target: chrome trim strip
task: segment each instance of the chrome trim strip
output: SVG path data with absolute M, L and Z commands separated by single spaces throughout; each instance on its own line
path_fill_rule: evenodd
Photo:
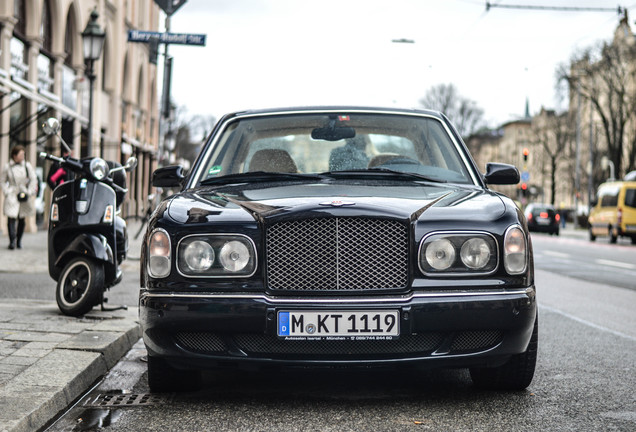
M 495 273 L 500 264 L 499 253 L 499 244 L 496 237 L 491 233 L 484 231 L 459 230 L 455 231 L 451 230 L 447 231 L 432 231 L 421 238 L 419 245 L 417 258 L 419 270 L 428 277 L 443 277 L 447 276 L 462 277 L 468 277 L 488 275 Z M 474 271 L 469 269 L 467 272 L 447 272 L 443 270 L 435 272 L 426 272 L 422 267 L 422 248 L 426 239 L 435 235 L 446 236 L 484 236 L 492 238 L 495 245 L 496 263 L 493 269 L 487 272 Z M 461 262 L 461 258 L 459 256 L 455 259 Z
M 189 293 L 169 293 L 165 294 L 151 293 L 142 293 L 141 298 L 181 298 L 204 299 L 248 299 L 261 300 L 271 303 L 289 304 L 294 303 L 313 304 L 317 303 L 324 304 L 336 304 L 367 303 L 371 304 L 384 303 L 405 303 L 417 298 L 455 298 L 485 296 L 509 296 L 528 295 L 534 298 L 535 292 L 535 287 L 530 287 L 511 291 L 485 291 L 463 292 L 450 293 L 446 292 L 433 292 L 427 293 L 423 292 L 413 293 L 407 296 L 395 297 L 373 298 L 286 298 L 274 297 L 263 294 L 236 294 L 218 293 L 214 294 L 210 293 L 203 294 Z
M 190 234 L 181 238 L 176 245 L 175 254 L 175 266 L 178 273 L 182 276 L 188 278 L 226 278 L 230 277 L 235 278 L 247 278 L 253 276 L 256 272 L 258 268 L 258 258 L 256 246 L 253 240 L 248 236 L 243 234 L 227 232 L 229 233 L 217 233 L 204 232 L 200 233 Z M 186 239 L 192 237 L 238 237 L 246 239 L 251 246 L 254 260 L 254 270 L 249 274 L 233 273 L 227 270 L 225 273 L 217 275 L 201 274 L 188 274 L 181 271 L 179 264 L 180 244 Z

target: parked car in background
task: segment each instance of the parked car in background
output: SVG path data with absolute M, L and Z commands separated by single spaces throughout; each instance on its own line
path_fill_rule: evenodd
M 434 111 L 344 107 L 251 111 L 229 114 L 219 121 L 186 178 L 181 167 L 162 167 L 153 174 L 154 187 L 176 187 L 181 191 L 163 201 L 152 215 L 143 244 L 141 262 L 140 320 L 148 353 L 148 380 L 151 391 L 173 391 L 197 383 L 200 368 L 276 366 L 326 367 L 383 367 L 413 366 L 469 368 L 473 382 L 482 388 L 523 389 L 531 383 L 536 363 L 538 326 L 532 249 L 523 214 L 510 199 L 489 189 L 488 184 L 517 184 L 520 177 L 515 166 L 491 163 L 481 175 L 458 133 L 443 114 Z
M 631 238 L 632 244 L 636 244 L 636 181 L 615 181 L 601 184 L 598 189 L 596 202 L 594 202 L 588 219 L 589 223 L 589 239 L 594 242 L 597 236 L 609 236 L 610 243 L 616 243 L 619 236 L 623 236 Z
M 561 217 L 557 210 L 552 205 L 543 203 L 529 203 L 525 209 L 525 214 L 528 226 L 529 232 L 545 232 L 554 235 L 559 235 Z

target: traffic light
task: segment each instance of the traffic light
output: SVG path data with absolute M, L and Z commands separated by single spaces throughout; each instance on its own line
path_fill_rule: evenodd
M 527 162 L 528 158 L 529 152 L 528 148 L 524 148 L 523 151 L 523 158 L 524 162 Z
M 523 197 L 527 197 L 528 195 L 528 189 L 527 182 L 526 184 L 525 182 L 521 184 L 521 192 Z

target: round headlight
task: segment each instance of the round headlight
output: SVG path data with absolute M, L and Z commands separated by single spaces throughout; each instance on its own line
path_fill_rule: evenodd
M 183 258 L 185 263 L 190 270 L 197 272 L 205 271 L 213 265 L 215 257 L 214 251 L 211 245 L 205 241 L 197 240 L 188 244 L 183 251 Z
M 221 249 L 219 255 L 219 260 L 224 269 L 228 271 L 235 272 L 241 271 L 246 267 L 250 260 L 250 252 L 247 246 L 243 243 L 239 241 L 234 240 L 226 243 Z
M 460 256 L 463 263 L 468 267 L 475 270 L 480 269 L 486 266 L 490 259 L 491 252 L 487 242 L 482 238 L 473 238 L 466 241 L 461 247 Z
M 455 260 L 456 251 L 453 245 L 448 239 L 440 239 L 432 242 L 427 246 L 425 256 L 428 263 L 431 267 L 437 270 L 444 270 L 450 267 Z
M 98 180 L 101 180 L 107 176 L 109 172 L 109 167 L 106 161 L 100 158 L 93 158 L 90 163 L 90 170 L 94 178 Z

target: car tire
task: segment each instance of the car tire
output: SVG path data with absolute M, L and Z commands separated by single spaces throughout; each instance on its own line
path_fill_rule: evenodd
M 104 288 L 104 271 L 103 266 L 95 261 L 83 257 L 79 257 L 71 260 L 64 268 L 58 281 L 56 289 L 56 299 L 59 309 L 66 315 L 77 317 L 84 315 L 90 311 L 96 305 L 100 303 Z
M 150 392 L 157 393 L 187 391 L 197 390 L 199 388 L 200 372 L 191 370 L 184 370 L 175 368 L 169 365 L 164 359 L 149 355 L 147 360 L 148 372 L 147 376 Z
M 613 244 L 617 243 L 617 238 L 619 237 L 615 233 L 612 227 L 610 225 L 609 231 L 610 243 Z
M 538 318 L 536 316 L 532 335 L 528 346 L 525 352 L 512 356 L 507 362 L 500 366 L 492 368 L 484 368 L 480 367 L 470 368 L 470 374 L 474 385 L 480 388 L 494 390 L 523 390 L 529 386 L 533 378 L 536 364 L 538 345 Z
M 594 235 L 591 228 L 589 228 L 589 239 L 592 243 L 593 242 L 596 240 L 596 235 Z

